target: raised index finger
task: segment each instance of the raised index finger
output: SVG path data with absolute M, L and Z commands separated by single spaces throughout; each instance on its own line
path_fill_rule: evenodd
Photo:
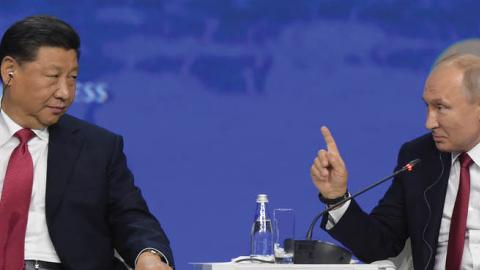
M 331 133 L 327 127 L 326 126 L 322 126 L 321 128 L 321 132 L 323 136 L 326 143 L 328 152 L 332 153 L 336 153 L 339 154 L 339 151 L 336 144 L 334 139 Z

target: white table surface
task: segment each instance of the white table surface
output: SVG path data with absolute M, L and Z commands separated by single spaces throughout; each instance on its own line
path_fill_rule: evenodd
M 205 263 L 191 263 L 194 269 L 201 270 L 268 270 L 312 270 L 316 269 L 321 270 L 327 269 L 342 270 L 372 270 L 395 269 L 393 268 L 389 268 L 383 265 L 365 264 L 259 264 L 249 264 L 241 263 L 221 262 L 222 263 L 215 262 L 209 262 Z

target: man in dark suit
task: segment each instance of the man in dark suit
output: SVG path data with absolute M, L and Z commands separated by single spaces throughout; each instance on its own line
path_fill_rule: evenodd
M 423 162 L 411 173 L 402 174 L 394 179 L 392 184 L 382 199 L 370 214 L 364 213 L 354 200 L 331 211 L 325 216 L 322 225 L 331 235 L 353 251 L 356 256 L 363 261 L 370 262 L 396 256 L 402 249 L 408 237 L 411 241 L 414 269 L 479 269 L 479 262 L 477 258 L 479 250 L 480 230 L 480 206 L 478 202 L 480 195 L 480 59 L 472 55 L 454 55 L 438 63 L 427 79 L 422 97 L 427 105 L 427 114 L 426 127 L 432 132 L 404 144 L 399 153 L 397 169 L 410 161 L 419 158 Z M 322 133 L 327 145 L 327 150 L 320 150 L 311 168 L 311 174 L 313 182 L 320 192 L 320 199 L 328 205 L 348 196 L 347 187 L 347 171 L 331 133 L 326 127 L 322 127 Z
M 133 177 L 127 166 L 121 137 L 106 130 L 65 114 L 75 96 L 80 40 L 74 29 L 59 19 L 48 16 L 32 16 L 15 23 L 5 33 L 0 44 L 1 76 L 4 90 L 1 102 L 0 121 L 0 187 L 1 191 L 0 216 L 0 270 L 41 269 L 99 269 L 124 269 L 123 264 L 113 256 L 115 248 L 128 265 L 140 270 L 152 269 L 161 270 L 173 269 L 173 259 L 168 239 L 155 217 L 150 213 L 140 192 L 133 182 Z

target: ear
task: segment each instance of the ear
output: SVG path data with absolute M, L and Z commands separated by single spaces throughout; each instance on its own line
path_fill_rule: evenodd
M 17 69 L 18 65 L 18 64 L 14 58 L 10 56 L 7 56 L 3 58 L 0 65 L 0 73 L 3 83 L 5 84 L 11 79 L 9 73 L 11 74 L 13 73 L 14 74 Z

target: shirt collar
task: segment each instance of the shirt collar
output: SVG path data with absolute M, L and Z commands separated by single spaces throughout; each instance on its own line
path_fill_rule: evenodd
M 470 150 L 466 152 L 477 166 L 480 166 L 480 143 L 478 144 Z M 461 153 L 462 152 L 452 152 L 452 166 L 454 163 L 459 157 Z
M 15 122 L 1 109 L 0 110 L 0 146 L 4 144 L 18 131 L 22 129 L 22 127 Z M 32 129 L 36 136 L 43 141 L 49 142 L 49 135 L 48 128 L 44 128 L 42 129 Z

